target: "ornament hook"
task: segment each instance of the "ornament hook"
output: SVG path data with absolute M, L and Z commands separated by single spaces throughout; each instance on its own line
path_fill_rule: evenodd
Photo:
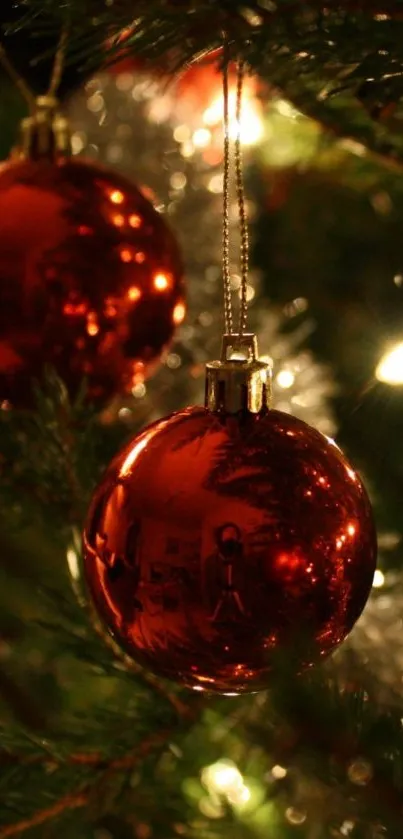
M 258 347 L 256 335 L 250 333 L 228 334 L 223 335 L 221 361 L 214 361 L 207 364 L 206 391 L 205 405 L 208 410 L 235 414 L 246 411 L 256 414 L 266 410 L 270 407 L 271 391 L 271 363 L 258 359 Z

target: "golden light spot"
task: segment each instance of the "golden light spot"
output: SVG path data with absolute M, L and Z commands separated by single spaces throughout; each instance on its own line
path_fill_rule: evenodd
M 385 583 L 385 579 L 384 575 L 380 569 L 377 569 L 375 572 L 373 582 L 373 587 L 378 588 L 382 587 Z
M 119 214 L 114 214 L 111 219 L 113 224 L 117 227 L 123 227 L 125 223 L 125 219 L 123 215 Z
M 113 204 L 118 205 L 122 204 L 124 201 L 124 194 L 119 190 L 113 190 L 109 195 L 110 200 Z
M 354 524 L 350 523 L 347 527 L 347 532 L 350 536 L 354 536 L 356 531 L 356 528 Z
M 130 263 L 133 259 L 133 255 L 130 249 L 126 248 L 121 248 L 120 251 L 120 258 L 122 262 L 126 263 Z
M 135 261 L 137 264 L 141 264 L 145 262 L 146 257 L 144 253 L 145 252 L 139 251 L 135 256 Z
M 168 276 L 162 273 L 157 273 L 154 277 L 153 283 L 154 287 L 157 291 L 166 291 L 169 287 L 169 281 Z
M 179 302 L 175 307 L 173 311 L 173 321 L 175 325 L 180 325 L 184 320 L 186 312 L 185 306 L 183 302 Z
M 88 313 L 87 320 L 87 333 L 91 336 L 96 336 L 99 332 L 99 325 L 97 321 L 97 317 L 96 312 L 92 311 Z
M 285 389 L 289 389 L 294 384 L 295 378 L 294 374 L 288 370 L 283 370 L 278 373 L 276 379 L 277 383 L 281 388 Z
M 127 295 L 130 301 L 134 302 L 138 301 L 141 297 L 141 293 L 140 289 L 136 286 L 133 286 L 128 289 Z
M 403 385 L 403 341 L 388 350 L 380 360 L 375 372 L 376 378 L 381 382 L 394 386 Z
M 129 224 L 132 228 L 137 229 L 141 226 L 142 222 L 142 220 L 140 216 L 136 214 L 132 214 L 129 218 Z

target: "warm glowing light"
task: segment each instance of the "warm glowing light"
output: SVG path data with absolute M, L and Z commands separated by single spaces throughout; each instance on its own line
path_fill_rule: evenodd
M 100 328 L 97 321 L 97 316 L 95 312 L 89 312 L 87 318 L 87 332 L 90 336 L 94 336 L 98 334 Z
M 110 193 L 109 197 L 111 202 L 116 205 L 121 205 L 124 201 L 124 194 L 119 190 L 115 190 Z
M 246 86 L 244 92 L 244 97 L 241 117 L 240 132 L 241 140 L 244 145 L 252 145 L 257 143 L 261 138 L 263 134 L 263 125 L 258 104 L 251 87 Z M 206 126 L 214 126 L 223 120 L 223 96 L 216 97 L 203 114 L 203 121 Z M 236 117 L 236 89 L 232 88 L 229 94 L 229 118 L 230 124 L 229 129 L 231 139 L 235 139 L 239 131 L 239 126 Z
M 120 251 L 120 258 L 122 262 L 126 263 L 130 263 L 133 259 L 133 255 L 130 249 L 126 248 L 122 248 Z
M 136 214 L 133 214 L 129 216 L 129 224 L 133 229 L 137 229 L 141 226 L 142 222 L 142 220 L 140 216 Z
M 119 214 L 114 214 L 111 219 L 113 224 L 117 227 L 123 227 L 125 223 L 125 219 L 123 215 Z
M 295 378 L 294 374 L 288 370 L 283 370 L 279 372 L 276 378 L 277 383 L 281 388 L 285 389 L 289 389 L 294 384 Z
M 286 769 L 280 765 L 276 765 L 272 767 L 271 773 L 273 777 L 277 780 L 280 780 L 286 777 L 287 773 Z
M 143 382 L 138 382 L 132 389 L 132 394 L 135 398 L 140 399 L 144 397 L 146 393 L 146 387 Z
M 173 311 L 173 321 L 175 325 L 180 325 L 184 320 L 186 312 L 186 310 L 185 306 L 183 302 L 177 303 Z
M 347 527 L 347 532 L 350 536 L 354 536 L 356 532 L 356 528 L 354 524 L 349 524 Z
M 194 133 L 192 138 L 194 146 L 198 148 L 206 148 L 209 144 L 211 140 L 211 132 L 206 128 L 198 128 Z
M 141 297 L 141 291 L 137 286 L 133 286 L 128 289 L 127 295 L 130 301 L 134 302 L 138 301 Z
M 214 126 L 223 119 L 223 113 L 224 113 L 222 96 L 220 95 L 213 101 L 203 115 L 203 122 L 207 125 Z M 232 111 L 234 111 L 234 100 L 232 95 L 229 103 L 229 105 L 231 101 L 232 107 Z
M 254 145 L 259 142 L 263 135 L 263 124 L 261 119 L 257 110 L 256 104 L 251 102 L 246 101 L 243 107 L 240 128 L 240 135 L 243 146 Z M 238 124 L 235 119 L 230 127 L 230 136 L 235 140 L 238 133 Z
M 384 585 L 385 581 L 385 577 L 383 573 L 379 568 L 375 572 L 373 582 L 373 587 L 376 588 L 380 588 Z
M 223 174 L 217 174 L 213 175 L 208 184 L 208 190 L 215 194 L 219 194 L 223 192 Z
M 227 796 L 228 800 L 231 804 L 238 805 L 246 804 L 250 800 L 251 796 L 251 792 L 249 788 L 245 784 L 241 784 L 234 789 L 227 792 Z
M 145 252 L 139 251 L 135 256 L 135 261 L 137 264 L 141 264 L 145 262 L 146 257 L 144 253 Z
M 186 125 L 178 125 L 175 129 L 173 134 L 175 141 L 181 144 L 189 140 L 191 135 L 190 127 Z
M 375 375 L 379 381 L 394 386 L 403 385 L 403 341 L 386 353 L 381 359 L 376 369 Z
M 241 774 L 236 765 L 229 761 L 219 761 L 207 767 L 202 772 L 202 780 L 209 790 L 212 791 L 225 793 L 243 785 L 243 779 Z
M 166 291 L 169 287 L 169 279 L 166 274 L 161 273 L 157 273 L 154 277 L 153 283 L 154 287 L 157 291 Z
M 244 782 L 243 776 L 235 764 L 229 760 L 221 760 L 203 769 L 201 775 L 202 782 L 209 792 L 213 800 L 217 798 L 217 794 L 225 796 L 229 803 L 235 806 L 241 806 L 247 803 L 251 798 L 251 791 Z

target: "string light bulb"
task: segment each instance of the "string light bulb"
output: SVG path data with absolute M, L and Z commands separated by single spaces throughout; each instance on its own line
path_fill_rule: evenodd
M 376 369 L 375 374 L 378 381 L 394 386 L 403 385 L 403 342 L 400 342 L 387 351 L 382 357 Z
M 249 802 L 251 796 L 251 792 L 244 782 L 243 777 L 236 764 L 229 760 L 221 760 L 208 766 L 203 769 L 201 775 L 202 782 L 211 796 L 221 795 L 225 797 L 229 803 L 235 806 L 241 806 Z

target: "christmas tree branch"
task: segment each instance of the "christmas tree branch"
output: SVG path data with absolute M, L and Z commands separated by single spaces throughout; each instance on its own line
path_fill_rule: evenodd
M 8 837 L 17 836 L 33 828 L 44 824 L 56 818 L 68 810 L 84 807 L 88 800 L 88 792 L 80 790 L 72 794 L 67 795 L 51 806 L 39 811 L 29 818 L 20 821 L 14 824 L 10 824 L 0 829 L 0 839 L 8 839 Z
M 167 728 L 157 733 L 147 736 L 135 749 L 132 753 L 118 758 L 108 763 L 99 755 L 73 755 L 66 761 L 78 764 L 90 766 L 100 773 L 110 774 L 116 772 L 131 770 L 155 750 L 167 743 L 169 737 L 174 733 L 174 728 Z M 64 796 L 52 805 L 40 810 L 31 816 L 16 823 L 7 825 L 0 829 L 0 839 L 4 839 L 21 834 L 32 828 L 53 820 L 66 811 L 86 806 L 91 798 L 91 794 L 99 779 L 97 775 L 94 781 Z
M 149 0 L 140 0 L 133 6 L 132 0 L 120 0 L 100 7 L 98 0 L 67 0 L 62 5 L 56 0 L 26 0 L 23 13 L 15 24 L 5 29 L 12 45 L 13 33 L 29 27 L 41 40 L 42 50 L 35 60 L 50 60 L 64 25 L 69 22 L 69 36 L 66 53 L 67 62 L 75 63 L 85 77 L 93 69 L 132 57 L 137 63 L 142 60 L 173 76 L 182 68 L 208 55 L 220 62 L 224 31 L 227 35 L 231 57 L 241 57 L 253 71 L 275 86 L 302 111 L 342 136 L 352 137 L 378 155 L 403 163 L 403 117 L 400 104 L 403 98 L 403 75 L 400 70 L 403 35 L 403 8 L 401 0 L 379 0 L 369 3 L 359 0 L 335 2 L 280 0 L 274 5 L 252 0 Z

